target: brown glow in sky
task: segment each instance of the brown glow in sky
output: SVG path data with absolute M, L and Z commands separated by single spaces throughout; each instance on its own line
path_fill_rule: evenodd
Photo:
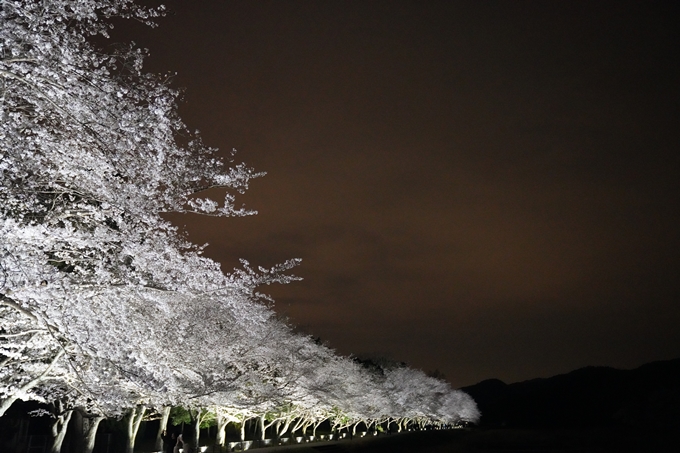
M 240 200 L 261 214 L 239 219 L 172 218 L 198 243 L 209 243 L 207 255 L 221 262 L 227 271 L 238 265 L 238 257 L 266 267 L 296 256 L 304 260 L 295 273 L 305 280 L 285 287 L 264 288 L 276 299 L 275 310 L 343 353 L 380 353 L 426 370 L 440 369 L 456 387 L 495 377 L 510 382 L 560 373 L 586 365 L 633 367 L 648 361 L 680 357 L 680 242 L 678 235 L 680 188 L 680 84 L 678 8 L 673 2 L 411 1 L 214 1 L 165 1 L 172 13 L 155 29 L 119 25 L 113 39 L 133 39 L 151 52 L 146 69 L 156 72 L 178 71 L 174 85 L 187 88 L 182 114 L 191 127 L 200 129 L 207 143 L 226 151 L 237 148 L 237 159 L 267 173 Z

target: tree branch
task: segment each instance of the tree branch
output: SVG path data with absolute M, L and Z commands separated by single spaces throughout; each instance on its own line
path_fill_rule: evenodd
M 35 321 L 39 321 L 38 317 L 28 310 L 22 307 L 12 299 L 8 297 L 4 294 L 0 294 L 0 305 L 4 305 L 13 308 L 31 319 Z

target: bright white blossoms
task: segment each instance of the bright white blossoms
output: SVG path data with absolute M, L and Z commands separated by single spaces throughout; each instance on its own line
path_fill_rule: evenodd
M 474 421 L 480 416 L 473 401 L 447 384 L 402 366 L 370 371 L 303 336 L 297 335 L 260 301 L 256 289 L 259 285 L 293 280 L 284 274 L 296 259 L 270 270 L 245 268 L 226 275 L 160 215 L 175 211 L 225 217 L 251 214 L 234 206 L 234 193 L 243 192 L 257 173 L 242 164 L 229 167 L 186 126 L 177 114 L 177 92 L 155 76 L 141 72 L 143 53 L 131 46 L 103 54 L 88 43 L 87 36 L 107 33 L 107 17 L 120 16 L 149 20 L 161 13 L 124 0 L 0 0 L 0 416 L 16 399 L 61 400 L 95 413 L 115 417 L 140 404 L 157 409 L 173 405 L 212 411 L 219 420 L 235 421 L 262 416 L 288 427 L 331 418 L 335 425 L 411 420 L 423 423 L 451 423 L 461 420 Z M 201 196 L 203 191 L 221 187 L 226 194 L 221 202 Z

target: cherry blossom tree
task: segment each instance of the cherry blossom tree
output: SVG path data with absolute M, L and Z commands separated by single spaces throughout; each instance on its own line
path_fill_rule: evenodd
M 15 397 L 26 397 L 31 386 L 48 376 L 51 362 L 58 358 L 76 370 L 95 353 L 139 384 L 156 387 L 167 378 L 147 355 L 157 356 L 159 347 L 138 348 L 137 343 L 153 334 L 153 322 L 128 317 L 154 298 L 148 296 L 153 291 L 187 294 L 221 293 L 225 301 L 237 292 L 252 295 L 255 287 L 264 281 L 278 279 L 271 274 L 264 277 L 249 269 L 225 276 L 217 264 L 200 256 L 200 250 L 183 240 L 161 214 L 168 212 L 188 212 L 217 216 L 236 216 L 250 213 L 234 206 L 234 194 L 228 191 L 222 204 L 199 195 L 208 189 L 221 188 L 242 192 L 256 173 L 241 164 L 229 168 L 187 128 L 176 113 L 177 93 L 164 81 L 141 72 L 143 52 L 130 47 L 108 55 L 97 51 L 86 39 L 89 35 L 106 32 L 107 24 L 101 19 L 117 15 L 147 20 L 158 14 L 126 0 L 1 1 L 0 18 L 0 173 L 0 238 L 1 302 L 3 310 L 3 360 L 14 367 L 3 388 L 4 403 Z M 149 311 L 161 312 L 169 308 L 161 303 Z
M 258 291 L 262 285 L 292 281 L 286 273 L 298 261 L 292 260 L 269 269 L 253 268 L 246 262 L 232 273 L 223 273 L 219 264 L 202 256 L 202 249 L 190 243 L 162 214 L 180 213 L 227 217 L 254 214 L 236 204 L 236 196 L 246 190 L 251 180 L 262 175 L 244 165 L 224 160 L 183 123 L 177 112 L 178 94 L 166 78 L 142 72 L 144 52 L 128 45 L 106 53 L 94 47 L 89 37 L 107 34 L 109 18 L 117 16 L 151 22 L 163 9 L 148 9 L 126 0 L 0 0 L 0 417 L 18 399 L 60 403 L 54 452 L 65 433 L 69 411 L 77 409 L 93 416 L 86 447 L 91 451 L 98 423 L 104 416 L 129 417 L 127 452 L 132 452 L 137 431 L 147 409 L 167 414 L 170 406 L 182 406 L 193 412 L 198 425 L 204 416 L 216 417 L 221 444 L 227 422 L 241 423 L 242 437 L 247 419 L 258 419 L 261 436 L 274 425 L 278 434 L 316 428 L 326 418 L 336 427 L 372 426 L 385 420 L 420 421 L 476 420 L 479 415 L 472 399 L 417 371 L 404 368 L 370 370 L 298 334 L 277 318 Z M 219 202 L 208 195 L 221 192 Z

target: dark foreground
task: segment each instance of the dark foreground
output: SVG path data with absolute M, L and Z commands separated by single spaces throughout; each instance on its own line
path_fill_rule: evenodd
M 317 452 L 336 453 L 424 453 L 471 452 L 529 452 L 533 453 L 550 452 L 675 452 L 680 451 L 680 441 L 673 439 L 671 435 L 649 432 L 606 430 L 557 430 L 477 429 L 470 431 L 459 430 L 416 432 L 381 436 L 376 438 L 357 439 L 350 441 L 315 443 L 304 446 L 279 447 L 251 450 L 255 452 L 270 453 L 313 453 Z

